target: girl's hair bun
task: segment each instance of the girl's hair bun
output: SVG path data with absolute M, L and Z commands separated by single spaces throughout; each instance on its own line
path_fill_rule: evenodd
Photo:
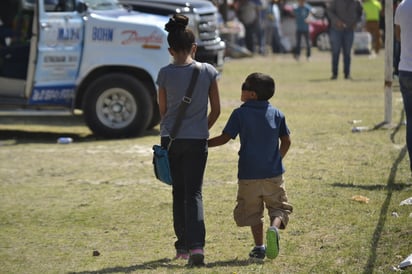
M 165 30 L 169 32 L 172 32 L 180 30 L 185 30 L 185 29 L 188 24 L 188 17 L 185 16 L 180 14 L 176 14 L 171 18 L 170 18 L 168 23 L 165 26 Z

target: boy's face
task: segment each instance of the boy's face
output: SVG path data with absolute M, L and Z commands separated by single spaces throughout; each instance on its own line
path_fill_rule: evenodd
M 252 90 L 252 88 L 248 85 L 249 84 L 245 82 L 242 84 L 241 91 L 241 100 L 242 102 L 246 102 L 252 100 L 257 100 L 257 96 L 256 92 Z

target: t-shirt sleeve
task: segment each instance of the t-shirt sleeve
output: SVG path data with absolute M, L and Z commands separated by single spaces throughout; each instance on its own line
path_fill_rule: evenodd
M 400 24 L 399 17 L 399 9 L 396 9 L 395 12 L 394 20 L 394 24 L 399 25 Z
M 215 67 L 208 63 L 204 63 L 205 66 L 208 73 L 207 74 L 209 75 L 210 79 L 210 81 L 212 81 L 216 80 L 219 74 L 219 73 Z
M 239 133 L 240 131 L 240 120 L 238 116 L 238 114 L 236 110 L 234 110 L 231 115 L 226 125 L 223 130 L 223 133 L 228 134 L 234 140 Z
M 280 122 L 279 133 L 279 137 L 285 136 L 289 136 L 290 135 L 290 131 L 287 125 L 285 116 L 282 115 L 281 121 Z
M 165 74 L 163 69 L 160 69 L 160 70 L 157 77 L 156 84 L 160 87 L 164 87 L 165 78 Z

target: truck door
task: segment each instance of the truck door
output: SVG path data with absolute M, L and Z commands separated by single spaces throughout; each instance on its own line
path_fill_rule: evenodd
M 2 0 L 0 3 L 0 98 L 0 103 L 8 104 L 11 99 L 13 103 L 15 99 L 21 99 L 21 102 L 24 102 L 24 89 L 28 72 L 29 57 L 29 53 L 32 37 L 32 31 L 34 16 L 34 3 L 30 3 L 29 0 Z
M 34 85 L 33 92 L 30 99 L 30 104 L 58 105 L 72 108 L 76 82 L 81 59 L 83 36 L 83 24 L 82 15 L 76 11 L 76 0 L 38 0 L 39 16 L 39 31 L 38 54 L 34 76 Z

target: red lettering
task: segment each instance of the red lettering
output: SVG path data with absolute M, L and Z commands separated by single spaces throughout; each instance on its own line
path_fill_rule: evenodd
M 134 30 L 127 30 L 122 32 L 122 35 L 126 35 L 128 37 L 121 42 L 122 45 L 126 45 L 134 43 L 153 44 L 162 44 L 162 36 L 160 35 L 155 31 L 154 31 L 148 36 L 139 36 L 138 32 Z

